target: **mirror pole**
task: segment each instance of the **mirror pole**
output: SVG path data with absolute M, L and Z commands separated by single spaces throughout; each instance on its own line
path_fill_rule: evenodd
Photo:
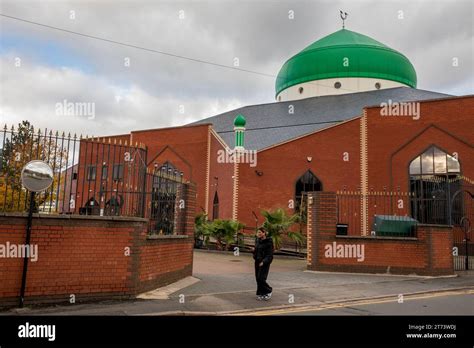
M 31 237 L 32 219 L 33 212 L 35 204 L 35 192 L 30 192 L 30 201 L 28 215 L 27 223 L 26 236 L 25 247 L 29 246 Z M 22 279 L 20 299 L 19 307 L 23 309 L 24 303 L 25 292 L 26 286 L 26 280 L 28 265 L 28 259 L 29 255 L 25 251 L 24 259 Z

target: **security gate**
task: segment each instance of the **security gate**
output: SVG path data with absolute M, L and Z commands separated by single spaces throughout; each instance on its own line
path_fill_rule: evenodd
M 472 181 L 460 175 L 453 175 L 439 174 L 437 175 L 425 175 L 411 176 L 411 209 L 412 217 L 421 223 L 428 224 L 435 224 L 448 225 L 453 227 L 453 242 L 454 270 L 465 270 L 474 269 L 474 241 L 472 237 L 474 226 L 474 185 Z
M 453 252 L 454 262 L 454 270 L 467 270 L 474 269 L 474 241 L 472 237 L 474 220 L 474 185 L 463 185 L 462 188 L 455 193 L 452 200 L 451 205 L 453 232 L 453 240 L 454 248 Z

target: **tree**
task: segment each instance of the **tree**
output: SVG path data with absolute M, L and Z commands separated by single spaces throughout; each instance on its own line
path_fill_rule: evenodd
M 304 236 L 299 232 L 294 232 L 289 230 L 294 224 L 299 222 L 300 218 L 298 214 L 288 216 L 285 210 L 281 208 L 272 211 L 268 211 L 264 210 L 261 212 L 265 219 L 265 220 L 262 226 L 267 232 L 268 236 L 272 238 L 275 249 L 280 249 L 284 235 L 286 235 L 292 240 L 301 245 L 304 240 Z
M 24 211 L 27 207 L 27 192 L 23 187 L 21 181 L 21 171 L 24 165 L 32 160 L 43 160 L 51 166 L 55 175 L 55 179 L 51 188 L 46 192 L 40 195 L 36 195 L 36 205 L 37 207 L 51 200 L 55 203 L 58 184 L 58 180 L 60 176 L 59 168 L 65 169 L 67 164 L 68 153 L 55 142 L 59 134 L 53 135 L 51 131 L 48 136 L 39 132 L 35 133 L 34 127 L 27 121 L 22 121 L 15 131 L 13 127 L 10 132 L 5 128 L 3 134 L 4 136 L 3 147 L 0 151 L 0 211 Z

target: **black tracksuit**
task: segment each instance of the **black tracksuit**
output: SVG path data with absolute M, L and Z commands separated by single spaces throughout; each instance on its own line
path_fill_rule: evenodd
M 255 275 L 257 283 L 257 295 L 262 296 L 268 294 L 272 292 L 272 288 L 266 281 L 269 271 L 270 265 L 273 259 L 273 243 L 272 238 L 257 239 L 253 256 L 255 261 Z M 264 262 L 262 266 L 260 266 L 260 262 Z

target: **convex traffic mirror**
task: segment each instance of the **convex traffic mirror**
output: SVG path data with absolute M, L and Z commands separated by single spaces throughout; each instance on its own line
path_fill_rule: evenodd
M 46 163 L 40 160 L 34 160 L 27 163 L 23 168 L 21 174 L 21 178 L 23 186 L 28 190 L 32 192 L 38 192 L 43 191 L 50 187 L 53 182 L 53 171 L 51 167 Z

